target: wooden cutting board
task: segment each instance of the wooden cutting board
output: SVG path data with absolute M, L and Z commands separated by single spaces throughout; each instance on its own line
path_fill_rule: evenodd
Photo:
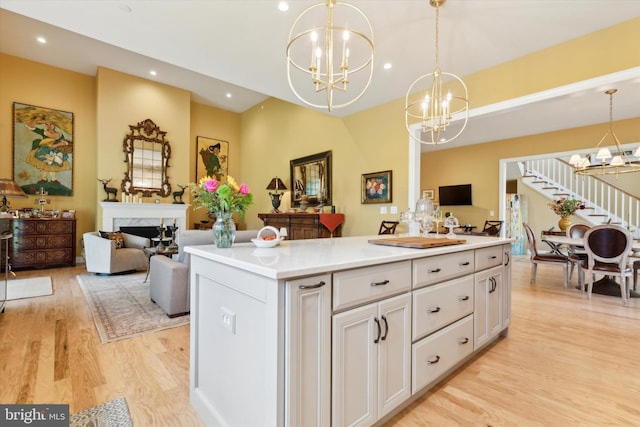
M 427 248 L 440 247 L 445 246 L 462 244 L 467 243 L 465 239 L 434 238 L 414 236 L 414 237 L 387 238 L 383 239 L 372 239 L 367 242 L 374 244 L 422 249 Z

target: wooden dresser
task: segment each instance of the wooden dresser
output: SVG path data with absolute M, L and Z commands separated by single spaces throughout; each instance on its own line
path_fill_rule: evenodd
M 28 219 L 13 219 L 13 236 L 11 254 L 11 264 L 13 269 L 44 268 L 52 266 L 75 266 L 76 252 L 76 219 L 60 219 L 30 218 Z
M 259 213 L 258 216 L 263 222 L 265 226 L 272 226 L 279 229 L 283 227 L 287 229 L 288 236 L 287 239 L 292 240 L 319 238 L 341 237 L 342 224 L 337 225 L 333 231 L 326 227 L 321 220 L 322 214 L 328 218 L 335 217 L 344 219 L 343 214 L 298 213 Z

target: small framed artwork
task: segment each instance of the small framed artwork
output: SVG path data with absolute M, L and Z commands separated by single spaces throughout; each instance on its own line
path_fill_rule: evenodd
M 64 210 L 62 213 L 62 218 L 69 219 L 74 219 L 75 217 L 75 210 Z
M 433 200 L 434 200 L 435 196 L 435 192 L 434 189 L 425 189 L 427 190 L 423 190 L 423 194 L 425 194 L 428 199 Z
M 203 176 L 209 176 L 214 178 L 219 181 L 224 182 L 228 173 L 228 158 L 229 142 L 206 137 L 197 136 L 196 147 L 196 184 Z
M 13 167 L 14 179 L 27 195 L 36 195 L 43 189 L 48 195 L 65 196 L 71 196 L 73 192 L 73 185 L 74 117 L 73 113 L 49 108 L 14 102 L 13 107 L 14 132 L 13 151 Z
M 361 204 L 388 203 L 392 202 L 392 170 L 363 174 L 361 181 Z

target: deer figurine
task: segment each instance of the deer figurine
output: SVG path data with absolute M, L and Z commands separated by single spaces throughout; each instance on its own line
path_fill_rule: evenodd
M 184 204 L 182 198 L 184 194 L 185 190 L 188 186 L 183 186 L 179 184 L 176 185 L 181 188 L 181 191 L 176 191 L 172 193 L 174 199 L 173 204 Z
M 107 180 L 99 179 L 97 180 L 102 183 L 107 196 L 103 201 L 106 202 L 117 202 L 117 189 L 112 187 L 108 187 L 108 185 L 111 181 L 112 179 L 111 178 Z M 113 198 L 111 198 L 111 195 L 113 195 Z

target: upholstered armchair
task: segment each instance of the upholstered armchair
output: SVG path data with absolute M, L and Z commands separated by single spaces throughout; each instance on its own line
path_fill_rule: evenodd
M 86 268 L 88 272 L 103 274 L 112 274 L 130 271 L 135 271 L 140 269 L 145 270 L 148 266 L 148 260 L 143 249 L 150 246 L 150 239 L 126 233 L 121 233 L 123 241 L 123 247 L 117 248 L 120 244 L 116 240 L 112 240 L 102 237 L 99 232 L 88 232 L 83 234 L 83 240 L 85 256 Z
M 183 250 L 187 246 L 214 244 L 212 230 L 186 230 L 177 233 L 178 253 L 175 259 L 159 255 L 152 256 L 150 260 L 150 298 L 170 317 L 176 317 L 190 312 L 190 295 L 189 272 L 190 255 Z M 236 232 L 236 237 L 234 243 L 248 242 L 257 236 L 258 230 L 242 230 Z

